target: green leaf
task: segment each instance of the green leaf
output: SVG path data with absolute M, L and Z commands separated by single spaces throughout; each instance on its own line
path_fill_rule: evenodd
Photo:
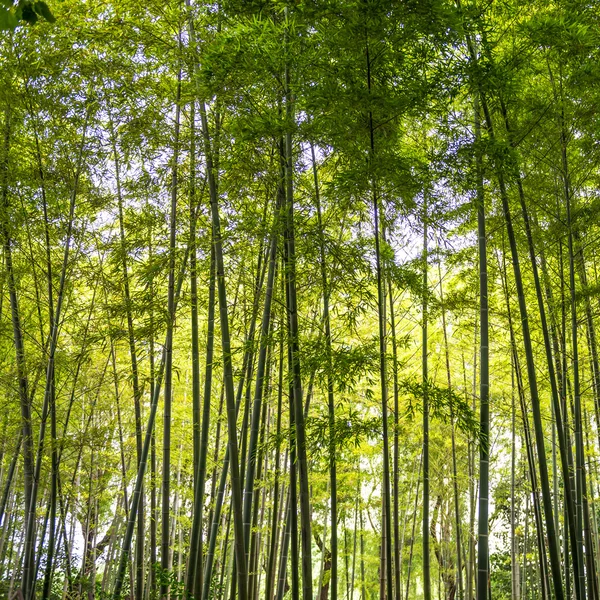
M 18 23 L 16 16 L 13 12 L 2 7 L 0 10 L 0 31 L 11 31 L 15 29 Z
M 57 20 L 52 13 L 46 2 L 42 0 L 38 0 L 33 6 L 34 9 L 37 14 L 45 19 L 48 23 L 53 23 Z

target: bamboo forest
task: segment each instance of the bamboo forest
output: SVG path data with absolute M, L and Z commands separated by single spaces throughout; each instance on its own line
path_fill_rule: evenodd
M 0 600 L 600 600 L 600 2 L 588 0 L 0 0 Z

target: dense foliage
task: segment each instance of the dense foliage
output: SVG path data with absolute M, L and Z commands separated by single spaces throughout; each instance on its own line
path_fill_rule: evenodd
M 108 0 L 103 2 L 3 0 L 0 14 L 0 596 L 24 600 L 82 598 L 293 600 L 443 598 L 450 600 L 599 598 L 600 397 L 598 241 L 600 206 L 600 5 L 579 0 L 485 2 L 474 0 L 226 0 L 217 3 Z

